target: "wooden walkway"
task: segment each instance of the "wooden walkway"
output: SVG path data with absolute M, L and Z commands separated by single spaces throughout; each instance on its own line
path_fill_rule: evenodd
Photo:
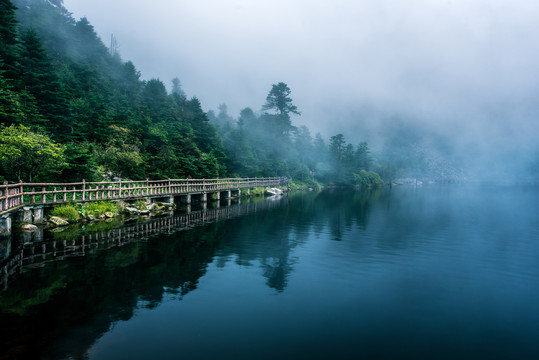
M 91 182 L 65 183 L 30 183 L 6 184 L 0 185 L 0 214 L 12 211 L 23 206 L 59 204 L 71 201 L 87 201 L 166 197 L 180 195 L 216 193 L 261 187 L 273 187 L 283 185 L 287 178 L 275 177 L 267 178 L 237 178 L 215 179 L 175 179 L 157 180 L 102 182 Z

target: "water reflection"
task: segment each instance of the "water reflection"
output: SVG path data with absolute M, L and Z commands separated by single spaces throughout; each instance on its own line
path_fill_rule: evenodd
M 244 226 L 248 223 L 234 224 L 230 222 L 248 215 L 256 223 L 258 217 L 286 206 L 287 197 L 276 200 L 255 201 L 136 222 L 97 223 L 83 228 L 73 227 L 60 232 L 49 232 L 34 234 L 30 243 L 27 234 L 9 241 L 24 242 L 25 246 L 4 260 L 2 283 L 3 290 L 0 294 L 0 319 L 2 323 L 0 334 L 7 357 L 41 358 L 45 353 L 47 358 L 79 357 L 103 333 L 107 331 L 114 322 L 131 318 L 134 310 L 141 306 L 153 308 L 161 302 L 165 293 L 176 293 L 179 299 L 196 288 L 200 277 L 204 275 L 208 264 L 212 261 L 217 248 L 234 232 L 237 226 Z
M 180 300 L 195 288 L 211 262 L 224 269 L 230 260 L 245 267 L 259 267 L 268 287 L 281 294 L 285 290 L 298 259 L 292 255 L 294 249 L 306 242 L 311 231 L 320 232 L 328 225 L 337 241 L 342 237 L 343 229 L 355 222 L 361 228 L 366 228 L 371 203 L 377 201 L 381 193 L 359 194 L 355 192 L 328 191 L 319 193 L 310 193 L 201 210 L 188 213 L 179 213 L 160 218 L 128 222 L 121 220 L 78 225 L 51 231 L 18 234 L 4 241 L 0 299 L 1 320 L 3 324 L 0 334 L 8 356 L 41 357 L 45 354 L 50 358 L 81 357 L 90 346 L 116 322 L 129 320 L 138 307 L 156 308 L 167 294 L 173 294 Z M 344 197 L 352 197 L 354 201 L 343 201 Z
M 538 189 L 502 189 L 426 186 L 421 189 L 405 188 L 369 193 L 339 190 L 295 194 L 276 201 L 260 201 L 126 224 L 99 223 L 100 228 L 69 229 L 60 233 L 44 233 L 42 242 L 34 239 L 20 252 L 13 250 L 9 261 L 15 261 L 0 297 L 1 344 L 9 356 L 32 358 L 98 358 L 101 353 L 106 358 L 177 358 L 179 353 L 189 358 L 238 358 L 237 349 L 245 350 L 243 358 L 282 358 L 287 356 L 322 358 L 345 358 L 351 354 L 365 354 L 370 358 L 462 358 L 472 354 L 477 358 L 506 358 L 509 353 L 521 358 L 538 353 L 536 339 L 539 334 L 539 292 L 534 285 L 539 281 L 539 226 Z

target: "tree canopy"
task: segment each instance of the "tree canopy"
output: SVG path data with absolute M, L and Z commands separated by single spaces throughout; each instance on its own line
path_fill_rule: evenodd
M 23 125 L 11 125 L 0 130 L 0 161 L 2 165 L 3 173 L 7 175 L 13 175 L 17 180 L 30 181 L 36 180 L 34 175 L 45 176 L 52 174 L 58 173 L 63 167 L 67 166 L 64 156 L 65 147 L 52 141 L 48 136 L 30 131 L 29 128 Z
M 259 114 L 246 106 L 237 117 L 229 113 L 226 104 L 220 104 L 217 115 L 214 111 L 205 112 L 198 98 L 188 96 L 179 78 L 172 79 L 170 93 L 160 79 L 141 80 L 141 74 L 131 61 L 123 61 L 116 47 L 109 51 L 86 18 L 75 21 L 60 1 L 28 0 L 0 0 L 0 122 L 2 126 L 1 175 L 5 180 L 33 179 L 66 181 L 97 180 L 119 177 L 127 179 L 244 176 L 287 176 L 307 182 L 316 180 L 331 181 L 337 178 L 353 182 L 353 176 L 372 163 L 366 143 L 362 148 L 347 144 L 345 160 L 334 162 L 332 150 L 318 133 L 314 139 L 306 126 L 294 126 L 289 116 L 301 114 L 291 97 L 291 90 L 285 82 L 273 84 Z

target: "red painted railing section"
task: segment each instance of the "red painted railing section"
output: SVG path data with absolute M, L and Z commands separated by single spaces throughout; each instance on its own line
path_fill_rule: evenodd
M 129 181 L 95 182 L 62 183 L 29 183 L 7 184 L 0 185 L 0 213 L 20 206 L 57 203 L 64 203 L 70 201 L 87 201 L 125 199 L 147 197 L 170 196 L 193 193 L 207 193 L 258 187 L 269 187 L 282 185 L 284 178 L 278 177 L 268 178 L 237 178 L 215 179 L 177 179 Z

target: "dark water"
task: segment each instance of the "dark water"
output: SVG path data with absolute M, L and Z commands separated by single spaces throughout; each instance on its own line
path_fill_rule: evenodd
M 518 186 L 431 185 L 418 188 L 404 187 L 369 194 L 350 191 L 329 191 L 295 194 L 277 201 L 251 202 L 188 216 L 177 213 L 170 217 L 124 225 L 108 224 L 60 233 L 46 233 L 25 248 L 4 277 L 0 299 L 1 336 L 0 359 L 14 358 L 75 359 L 512 359 L 539 359 L 539 188 Z

